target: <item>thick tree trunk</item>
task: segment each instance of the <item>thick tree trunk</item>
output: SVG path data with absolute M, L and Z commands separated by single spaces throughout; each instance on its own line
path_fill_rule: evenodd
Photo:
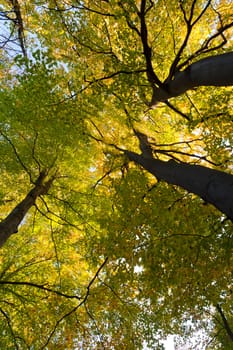
M 157 178 L 171 184 L 179 186 L 188 191 L 197 195 L 207 202 L 212 204 L 229 218 L 233 221 L 233 175 L 228 174 L 223 172 L 198 165 L 193 165 L 182 163 L 178 163 L 172 160 L 168 161 L 163 161 L 135 153 L 130 151 L 125 151 L 125 153 L 129 159 L 140 165 L 147 170 Z
M 154 88 L 153 95 L 151 105 L 152 106 L 161 101 L 164 101 L 182 94 L 188 90 L 200 86 L 229 86 L 233 85 L 233 52 L 223 54 L 202 59 L 194 63 L 189 66 L 183 71 L 176 73 L 172 80 L 168 81 L 164 84 L 164 89 L 160 88 Z
M 46 182 L 44 181 L 46 176 L 46 172 L 41 172 L 36 182 L 34 187 L 26 196 L 11 212 L 0 224 L 0 247 L 2 247 L 9 237 L 13 234 L 18 232 L 18 227 L 31 207 L 35 204 L 36 199 L 41 195 L 43 195 L 47 193 L 52 183 L 53 179 L 52 178 Z

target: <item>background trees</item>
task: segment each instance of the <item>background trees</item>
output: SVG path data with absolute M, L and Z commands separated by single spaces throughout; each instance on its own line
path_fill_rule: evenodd
M 184 88 L 174 94 L 170 88 L 188 67 L 197 67 L 204 58 L 232 51 L 232 5 L 227 1 L 141 1 L 78 1 L 4 2 L 1 7 L 1 16 L 10 32 L 2 37 L 1 66 L 2 87 L 0 92 L 1 114 L 1 207 L 2 223 L 37 185 L 40 174 L 46 174 L 45 182 L 51 185 L 39 194 L 24 214 L 17 234 L 11 236 L 1 250 L 1 316 L 2 348 L 94 349 L 141 349 L 145 343 L 151 348 L 159 349 L 159 341 L 169 334 L 179 334 L 185 343 L 194 334 L 201 336 L 199 347 L 219 348 L 227 333 L 216 306 L 221 305 L 227 319 L 231 320 L 232 256 L 232 223 L 225 214 L 190 192 L 156 178 L 139 166 L 131 162 L 128 156 L 139 152 L 139 131 L 145 135 L 150 157 L 165 162 L 171 159 L 176 162 L 198 165 L 228 173 L 232 172 L 232 87 L 200 87 L 192 90 Z M 160 93 L 167 97 L 157 98 Z

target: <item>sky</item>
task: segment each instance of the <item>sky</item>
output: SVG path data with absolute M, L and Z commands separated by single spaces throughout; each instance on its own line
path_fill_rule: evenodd
M 173 338 L 174 338 L 173 336 L 169 336 L 163 343 L 164 343 L 165 349 L 166 350 L 175 350 Z

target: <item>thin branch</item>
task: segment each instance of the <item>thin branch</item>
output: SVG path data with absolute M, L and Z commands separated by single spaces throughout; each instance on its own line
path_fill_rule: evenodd
M 193 0 L 193 2 L 192 4 L 189 18 L 187 18 L 186 12 L 183 6 L 182 1 L 179 1 L 179 3 L 181 10 L 183 14 L 186 25 L 186 34 L 182 43 L 170 68 L 169 76 L 168 76 L 167 80 L 170 80 L 173 76 L 176 70 L 177 65 L 180 60 L 182 54 L 186 46 L 190 36 L 193 28 L 192 21 L 196 0 Z
M 89 44 L 81 42 L 80 38 L 74 34 L 67 24 L 62 13 L 62 11 L 58 11 L 59 14 L 63 25 L 68 34 L 77 42 L 82 46 L 87 48 L 92 52 L 94 52 L 98 54 L 103 54 L 112 55 L 112 54 L 115 56 L 110 49 L 110 51 L 108 51 L 94 49 L 94 45 L 92 46 L 89 45 Z M 56 0 L 54 0 L 55 3 L 58 9 L 59 9 L 59 5 L 58 5 Z M 89 42 L 90 42 L 90 37 L 89 40 L 88 38 Z
M 204 139 L 202 138 L 199 138 L 195 139 L 187 141 L 181 141 L 172 143 L 164 144 L 156 144 L 157 147 L 168 147 L 176 145 L 182 145 L 184 144 L 189 145 L 189 144 L 197 141 L 201 141 Z
M 62 282 L 61 273 L 61 264 L 59 259 L 58 250 L 55 238 L 53 227 L 53 222 L 51 219 L 50 224 L 50 228 L 51 236 L 54 248 L 56 261 L 56 265 L 58 270 L 59 282 L 61 288 L 61 280 Z
M 173 76 L 176 70 L 177 65 L 180 60 L 182 54 L 186 46 L 192 31 L 193 25 L 192 27 L 191 20 L 192 22 L 193 13 L 195 2 L 195 0 L 194 0 L 192 4 L 191 12 L 189 18 L 187 18 L 186 13 L 184 9 L 181 1 L 179 2 L 181 10 L 182 10 L 187 29 L 186 30 L 186 34 L 182 43 L 170 68 L 169 76 L 168 76 L 167 80 L 170 80 Z
M 216 306 L 216 308 L 220 315 L 224 325 L 224 329 L 225 329 L 231 342 L 233 342 L 233 332 L 226 318 L 222 309 L 218 303 Z
M 99 134 L 101 138 L 104 138 L 104 136 L 97 125 L 96 124 L 91 118 L 86 118 L 89 122 L 90 120 L 91 125 L 92 124 Z
M 92 229 L 94 229 L 92 225 L 89 222 L 88 224 L 88 220 L 83 217 L 78 210 L 79 209 L 74 208 L 74 207 L 69 201 L 58 197 L 54 195 L 51 195 L 49 196 L 59 201 L 71 209 L 82 221 L 79 225 L 80 226 L 86 225 Z M 80 230 L 80 228 L 78 226 L 71 223 L 66 220 L 65 223 L 76 228 L 76 229 Z M 56 216 L 60 218 L 60 219 L 64 221 L 64 218 L 58 215 Z M 50 222 L 57 222 L 54 220 L 51 219 L 53 218 L 50 218 Z M 53 215 L 54 213 L 52 212 L 48 209 L 49 212 Z
M 134 74 L 145 73 L 146 71 L 146 69 L 140 69 L 133 71 L 121 70 L 114 72 L 106 76 L 101 77 L 96 79 L 91 80 L 87 80 L 84 76 L 84 81 L 87 83 L 86 86 L 82 87 L 78 92 L 72 94 L 72 96 L 65 97 L 65 98 L 55 103 L 49 104 L 49 106 L 55 106 L 65 102 L 72 99 L 82 93 L 89 88 L 94 84 L 97 84 L 103 81 L 111 79 L 121 74 L 125 74 L 127 75 Z
M 209 0 L 201 12 L 193 22 L 192 22 L 194 14 L 194 9 L 196 4 L 196 0 L 194 0 L 192 4 L 189 18 L 188 19 L 184 9 L 181 1 L 179 2 L 181 10 L 183 13 L 184 18 L 186 23 L 187 31 L 185 37 L 171 66 L 168 78 L 166 79 L 170 80 L 173 76 L 175 72 L 181 68 L 178 64 L 180 60 L 182 54 L 187 44 L 194 26 L 201 18 L 204 14 L 210 5 L 211 4 L 211 0 Z
M 62 12 L 64 12 L 69 11 L 73 9 L 84 10 L 94 13 L 98 14 L 98 15 L 110 17 L 115 17 L 115 14 L 108 13 L 106 12 L 102 12 L 94 9 L 87 6 L 83 3 L 82 6 L 77 6 L 73 4 L 68 8 L 61 9 L 58 4 L 57 1 L 54 1 L 56 5 L 56 8 L 50 8 L 50 7 L 47 9 Z
M 151 48 L 148 43 L 148 32 L 145 18 L 147 10 L 146 9 L 146 0 L 141 0 L 140 12 L 138 13 L 140 20 L 141 23 L 140 34 L 143 47 L 143 53 L 145 57 L 146 61 L 146 65 L 147 69 L 146 69 L 148 81 L 151 83 L 152 88 L 154 88 L 154 84 L 156 84 L 160 87 L 162 87 L 162 83 L 157 76 L 154 71 L 152 64 L 152 52 Z
M 206 4 L 203 9 L 199 15 L 194 21 L 192 24 L 193 26 L 199 21 L 206 11 L 211 4 L 211 1 L 213 0 L 208 0 Z
M 226 116 L 226 113 L 222 112 L 218 112 L 220 113 L 215 113 L 212 115 L 206 116 L 201 118 L 201 119 L 197 122 L 202 123 L 212 118 L 216 118 L 224 116 Z
M 31 182 L 33 183 L 33 182 L 30 171 L 29 170 L 24 163 L 21 158 L 15 146 L 9 137 L 5 134 L 4 134 L 2 130 L 0 130 L 0 133 L 3 137 L 10 145 L 12 149 L 14 154 L 15 154 L 16 158 L 17 159 L 19 163 L 25 171 L 29 176 Z
M 203 117 L 202 116 L 200 112 L 196 106 L 187 92 L 185 94 L 191 105 L 199 116 L 199 117 Z
M 100 339 L 100 341 L 99 341 L 101 344 L 103 350 L 107 349 L 106 348 L 104 344 L 102 339 L 103 337 L 103 336 L 94 317 L 91 313 L 86 304 L 84 304 L 85 309 L 87 314 L 91 320 L 92 320 L 95 326 L 98 333 L 98 335 Z
M 218 339 L 220 334 L 224 329 L 222 328 L 223 329 L 219 329 L 216 334 L 213 335 L 206 345 L 207 350 L 211 344 L 214 343 L 215 340 Z M 213 345 L 214 347 L 214 344 Z
M 187 115 L 174 106 L 168 101 L 165 101 L 165 104 L 178 114 L 182 117 L 186 119 L 186 120 L 190 122 L 191 120 L 191 118 Z
M 139 37 L 141 37 L 141 34 L 137 27 L 134 25 L 130 19 L 128 12 L 127 8 L 126 10 L 125 8 L 121 1 L 120 0 L 119 5 L 122 9 L 124 11 L 124 15 L 129 28 L 136 32 Z
M 104 26 L 106 31 L 106 35 L 108 40 L 108 45 L 110 49 L 110 53 L 111 53 L 113 58 L 115 58 L 117 62 L 121 62 L 117 55 L 114 53 L 112 45 L 111 36 L 109 32 L 109 28 L 108 27 L 107 22 L 108 21 L 104 20 Z
M 110 79 L 121 74 L 131 75 L 132 74 L 144 73 L 147 71 L 144 69 L 137 69 L 139 70 L 129 71 L 125 70 L 121 70 L 114 72 L 109 75 L 101 77 L 91 81 L 86 80 L 89 84 L 89 86 L 88 87 L 93 84 L 102 81 Z M 84 90 L 83 88 L 82 92 Z
M 51 339 L 54 335 L 59 325 L 63 320 L 71 315 L 76 312 L 78 308 L 85 304 L 89 296 L 91 287 L 95 281 L 98 277 L 99 274 L 107 262 L 108 261 L 108 257 L 106 257 L 104 261 L 100 266 L 91 280 L 86 289 L 87 290 L 85 295 L 82 300 L 78 305 L 73 308 L 59 319 L 57 321 L 45 344 L 43 345 L 42 349 L 46 348 L 49 343 Z
M 175 33 L 174 22 L 170 15 L 169 10 L 167 6 L 167 2 L 166 0 L 162 0 L 164 1 L 164 5 L 166 9 L 168 19 L 169 19 L 171 27 L 172 27 L 172 35 L 173 49 L 175 55 L 176 52 L 176 46 Z M 161 26 L 162 28 L 164 27 L 162 26 Z M 166 21 L 166 18 L 165 19 Z
M 220 29 L 210 37 L 204 41 L 204 42 L 200 48 L 201 49 L 199 49 L 191 55 L 184 61 L 181 64 L 177 65 L 177 70 L 179 71 L 184 67 L 190 64 L 191 61 L 195 58 L 196 58 L 202 54 L 210 53 L 210 52 L 218 50 L 226 44 L 227 40 L 224 35 L 224 31 L 233 27 L 233 21 L 225 25 L 221 25 Z M 210 48 L 209 47 L 212 41 L 218 37 L 221 36 L 223 40 L 220 44 L 217 45 Z
M 108 176 L 112 173 L 113 169 L 108 170 L 104 175 L 103 175 L 98 179 L 92 187 L 93 189 L 97 189 L 95 188 Z
M 81 300 L 81 297 L 76 295 L 71 295 L 46 287 L 45 284 L 38 284 L 30 282 L 24 281 L 10 281 L 0 280 L 0 285 L 10 285 L 23 286 L 27 286 L 42 290 L 48 292 L 55 294 L 59 296 L 64 297 L 68 299 L 76 299 Z
M 102 16 L 111 17 L 115 17 L 115 14 L 108 13 L 104 12 L 102 12 L 92 9 L 91 8 L 86 6 L 83 3 L 82 7 L 79 7 L 79 9 L 83 9 L 87 11 L 95 13 Z M 76 8 L 74 7 L 76 6 L 72 5 L 73 8 Z
M 9 329 L 13 339 L 14 344 L 16 349 L 19 349 L 19 347 L 16 341 L 16 338 L 12 327 L 10 318 L 5 311 L 1 308 L 0 307 L 0 311 L 5 318 L 7 322 L 8 326 Z
M 52 221 L 56 223 L 64 226 L 67 225 L 73 227 L 78 230 L 80 230 L 80 228 L 76 225 L 69 221 L 63 217 L 50 210 L 44 198 L 42 197 L 40 198 L 43 203 L 44 204 L 47 211 L 47 213 L 43 212 L 36 204 L 34 204 L 36 207 L 39 213 L 50 221 Z M 61 221 L 57 221 L 52 218 L 48 215 L 46 214 L 50 214 Z M 81 223 L 80 226 L 82 225 Z M 64 222 L 61 222 L 62 221 Z
M 2 281 L 8 279 L 15 278 L 15 276 L 21 272 L 35 265 L 41 264 L 52 260 L 52 256 L 46 257 L 48 258 L 43 258 L 39 259 L 33 258 L 28 261 L 24 264 L 16 268 L 15 267 L 11 269 L 12 265 L 14 265 L 17 258 L 16 256 L 20 251 L 22 247 L 23 246 L 19 247 L 18 248 L 17 253 L 15 253 L 10 261 L 5 267 L 1 273 L 0 276 L 0 281 Z
M 170 157 L 171 156 L 170 153 L 172 153 L 172 155 L 177 154 L 178 154 L 190 157 L 191 158 L 195 158 L 199 160 L 203 160 L 210 164 L 215 166 L 219 166 L 221 164 L 218 164 L 207 159 L 207 156 L 201 156 L 194 154 L 188 153 L 181 151 L 172 149 L 166 150 L 157 149 L 153 148 L 153 152 L 162 154 L 166 155 Z

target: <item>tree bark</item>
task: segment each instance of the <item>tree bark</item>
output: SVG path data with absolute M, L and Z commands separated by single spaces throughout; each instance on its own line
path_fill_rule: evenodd
M 229 86 L 233 85 L 233 52 L 227 53 L 202 59 L 194 63 L 189 66 L 183 71 L 177 72 L 173 78 L 165 83 L 163 88 L 154 88 L 152 97 L 151 106 L 155 105 L 159 102 L 164 101 L 169 99 L 180 95 L 193 88 L 201 86 Z
M 25 197 L 11 212 L 0 224 L 0 247 L 2 247 L 9 237 L 13 234 L 18 232 L 18 228 L 20 224 L 31 207 L 35 204 L 36 200 L 39 196 L 47 193 L 54 179 L 52 178 L 45 182 L 46 174 L 45 170 L 40 174 L 36 182 L 34 187 Z
M 175 160 L 163 161 L 135 153 L 130 151 L 125 151 L 125 153 L 129 159 L 140 165 L 147 170 L 157 178 L 171 184 L 179 186 L 188 191 L 197 195 L 207 202 L 213 205 L 223 213 L 230 219 L 233 220 L 233 175 L 213 169 L 202 166 L 175 162 Z

